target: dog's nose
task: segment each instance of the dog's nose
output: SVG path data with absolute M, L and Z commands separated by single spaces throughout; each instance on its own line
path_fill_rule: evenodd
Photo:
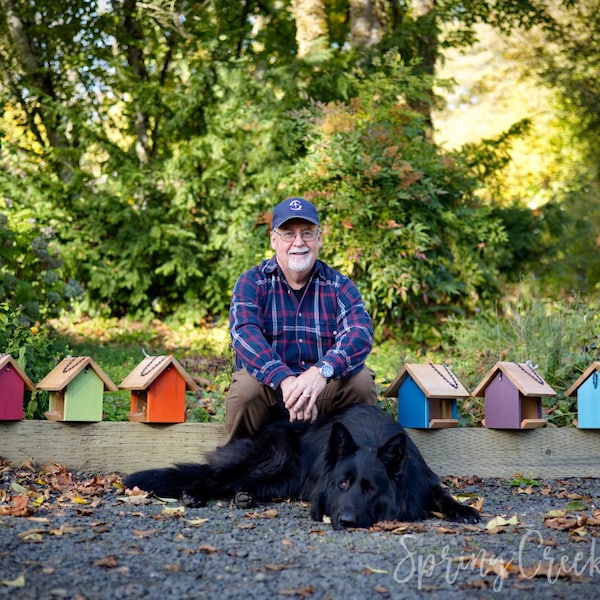
M 349 511 L 343 511 L 339 516 L 338 521 L 341 528 L 350 528 L 356 526 L 356 513 Z

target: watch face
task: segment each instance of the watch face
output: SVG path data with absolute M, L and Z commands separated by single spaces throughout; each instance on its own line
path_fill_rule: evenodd
M 332 377 L 333 375 L 333 368 L 328 364 L 323 364 L 320 369 L 321 374 L 326 378 L 328 379 Z

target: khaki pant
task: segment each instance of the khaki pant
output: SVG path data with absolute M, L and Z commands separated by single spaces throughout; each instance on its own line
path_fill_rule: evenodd
M 262 384 L 249 374 L 246 369 L 235 371 L 225 403 L 226 413 L 225 423 L 227 436 L 223 444 L 235 438 L 245 437 L 254 435 L 263 423 L 276 418 L 289 418 L 289 414 L 283 403 L 281 389 L 274 390 Z M 346 379 L 333 380 L 328 383 L 317 399 L 318 414 L 324 414 L 344 406 L 361 403 L 376 405 L 377 397 L 373 371 L 366 367 Z

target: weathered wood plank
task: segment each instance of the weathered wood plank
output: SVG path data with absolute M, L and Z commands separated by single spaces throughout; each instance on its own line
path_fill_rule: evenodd
M 197 461 L 202 459 L 206 452 L 213 450 L 224 436 L 223 426 L 219 424 L 186 423 L 170 425 L 125 422 L 69 423 L 46 421 L 0 422 L 0 456 L 14 464 L 19 464 L 32 456 L 37 463 L 57 462 L 74 469 L 125 473 L 147 467 L 166 466 L 175 462 Z M 526 430 L 494 430 L 479 428 L 456 428 L 429 430 L 409 430 L 410 434 L 432 468 L 440 475 L 448 475 L 510 478 L 517 473 L 527 476 L 542 478 L 588 477 L 600 478 L 600 430 L 581 430 L 573 428 L 550 428 Z

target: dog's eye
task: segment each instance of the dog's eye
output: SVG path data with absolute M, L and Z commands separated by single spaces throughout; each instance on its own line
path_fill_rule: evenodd
M 351 481 L 349 480 L 351 479 L 342 479 L 338 484 L 338 485 L 341 490 L 346 490 L 350 488 Z

